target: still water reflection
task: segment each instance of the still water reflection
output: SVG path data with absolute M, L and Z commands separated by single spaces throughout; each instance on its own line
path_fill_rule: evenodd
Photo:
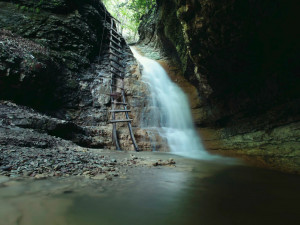
M 128 171 L 127 178 L 117 178 L 110 181 L 79 178 L 50 179 L 46 180 L 5 181 L 4 177 L 0 179 L 0 225 L 16 224 L 25 225 L 51 225 L 58 224 L 63 225 L 67 224 L 74 225 L 125 225 L 130 224 L 134 225 L 167 224 L 234 225 L 273 224 L 299 224 L 300 220 L 299 208 L 300 196 L 299 190 L 300 180 L 298 176 L 284 174 L 266 170 L 249 167 L 237 164 L 233 165 L 215 162 L 208 162 L 176 157 L 177 168 L 160 167 L 156 168 L 134 168 Z

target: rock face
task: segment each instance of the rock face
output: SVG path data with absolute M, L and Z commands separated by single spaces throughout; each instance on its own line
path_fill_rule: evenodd
M 299 135 L 299 108 L 300 103 L 299 88 L 300 84 L 297 59 L 299 58 L 299 34 L 296 30 L 296 21 L 300 20 L 296 9 L 297 1 L 292 0 L 288 2 L 282 0 L 270 1 L 220 1 L 211 0 L 189 1 L 157 0 L 157 7 L 145 16 L 139 30 L 141 38 L 140 44 L 149 44 L 164 51 L 175 63 L 180 64 L 184 77 L 197 88 L 200 102 L 193 112 L 198 127 L 208 127 L 214 130 L 213 135 L 208 137 L 203 134 L 210 144 L 214 139 L 218 146 L 210 148 L 222 152 L 260 157 L 269 166 L 292 172 L 300 172 L 299 156 L 300 152 Z
M 79 94 L 75 92 L 79 89 L 78 79 L 80 70 L 88 67 L 99 51 L 101 38 L 103 27 L 100 21 L 104 19 L 104 7 L 97 1 L 61 1 L 50 1 L 38 3 L 35 1 L 9 1 L 5 2 L 1 1 L 0 13 L 1 45 L 1 78 L 0 82 L 1 88 L 0 96 L 3 98 L 11 99 L 21 104 L 29 105 L 42 110 L 55 110 L 78 104 L 80 100 Z
M 112 125 L 107 123 L 110 118 L 109 111 L 111 106 L 110 99 L 110 82 L 106 77 L 110 76 L 108 64 L 109 60 L 107 52 L 108 40 L 108 31 L 104 27 L 103 22 L 105 18 L 109 20 L 109 14 L 101 2 L 97 0 L 85 0 L 21 1 L 0 1 L 0 98 L 0 102 L 1 140 L 0 147 L 9 145 L 35 147 L 43 146 L 56 148 L 60 139 L 63 147 L 73 147 L 74 143 L 84 147 L 101 148 L 114 148 L 112 141 Z M 139 123 L 140 106 L 146 94 L 138 71 L 133 75 L 134 69 L 137 65 L 124 40 L 123 42 L 126 70 L 125 86 L 127 89 L 126 93 L 133 112 L 130 117 L 135 118 L 133 130 L 138 133 L 137 141 L 142 147 L 147 145 L 147 139 L 138 134 L 143 134 L 143 130 L 137 130 Z M 124 124 L 118 129 L 122 147 L 128 150 L 133 149 L 129 136 L 128 128 Z

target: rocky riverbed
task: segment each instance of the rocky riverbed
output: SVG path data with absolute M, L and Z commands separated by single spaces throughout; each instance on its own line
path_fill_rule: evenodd
M 155 159 L 148 157 L 141 157 L 131 153 L 117 152 L 111 152 L 103 150 L 89 149 L 77 147 L 73 148 L 46 148 L 48 149 L 38 148 L 22 147 L 16 148 L 2 147 L 0 154 L 0 166 L 1 170 L 0 174 L 11 178 L 30 177 L 38 179 L 43 179 L 49 177 L 82 176 L 94 179 L 105 179 L 110 180 L 114 177 L 124 177 L 129 169 L 136 167 L 142 167 L 146 166 L 150 167 L 163 166 L 175 166 L 175 161 L 171 158 L 167 160 Z

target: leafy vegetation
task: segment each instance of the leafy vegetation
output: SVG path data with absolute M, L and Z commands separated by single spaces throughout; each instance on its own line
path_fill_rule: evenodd
M 123 36 L 129 41 L 136 41 L 138 37 L 137 36 L 137 32 L 141 19 L 141 17 L 145 14 L 155 5 L 156 1 L 154 0 L 104 0 L 102 1 L 110 13 L 116 18 L 121 21 L 121 25 L 123 29 Z

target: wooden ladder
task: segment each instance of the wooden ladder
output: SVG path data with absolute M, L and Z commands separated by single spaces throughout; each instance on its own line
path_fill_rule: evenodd
M 130 110 L 128 110 L 125 95 L 124 81 L 125 73 L 125 67 L 122 62 L 123 60 L 123 54 L 121 42 L 122 38 L 122 32 L 119 32 L 120 28 L 120 23 L 116 18 L 111 17 L 111 22 L 109 27 L 110 33 L 109 53 L 110 65 L 110 90 L 111 108 L 110 113 L 111 111 L 111 120 L 109 121 L 113 126 L 113 140 L 115 143 L 117 150 L 121 150 L 120 144 L 118 139 L 117 130 L 117 123 L 127 123 L 129 129 L 130 135 L 135 151 L 139 151 L 139 149 L 134 136 L 132 129 L 132 124 L 131 126 L 132 119 L 130 119 L 129 114 Z M 125 115 L 125 119 L 116 119 L 116 114 L 119 113 Z M 121 80 L 121 85 L 116 82 Z

